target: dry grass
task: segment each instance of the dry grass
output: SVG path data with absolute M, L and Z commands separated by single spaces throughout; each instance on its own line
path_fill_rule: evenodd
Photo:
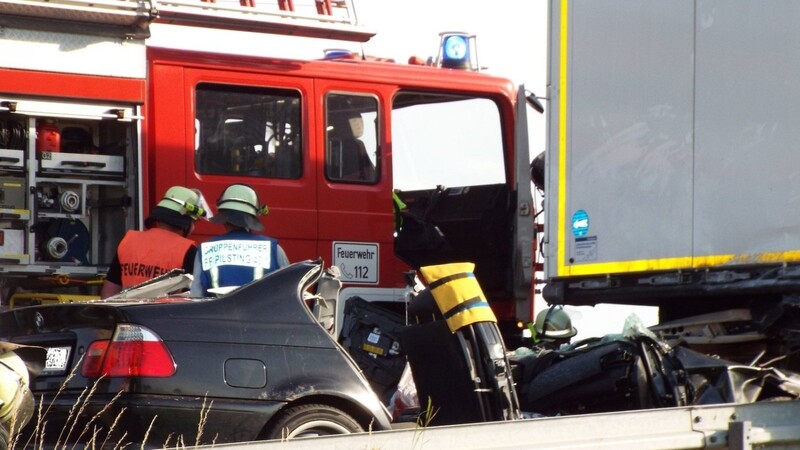
M 418 417 L 416 423 L 414 436 L 412 442 L 412 448 L 421 448 L 423 443 L 424 432 L 427 427 L 429 427 L 438 411 L 438 408 L 435 408 L 432 403 L 432 399 L 428 396 L 425 408 Z
M 77 430 L 79 422 L 82 418 L 94 395 L 98 383 L 102 378 L 83 389 L 76 401 L 69 410 L 65 424 L 60 431 L 53 445 L 46 444 L 47 417 L 54 402 L 64 391 L 68 383 L 75 375 L 74 368 L 49 403 L 45 406 L 44 397 L 40 397 L 34 423 L 33 431 L 24 443 L 20 443 L 21 431 L 16 424 L 16 417 L 12 418 L 8 450 L 121 450 L 131 447 L 134 443 L 126 440 L 128 432 L 123 432 L 119 439 L 110 440 L 117 428 L 123 415 L 126 411 L 124 407 L 120 409 L 107 431 L 98 425 L 103 415 L 111 410 L 123 393 L 119 392 L 85 423 L 82 429 Z M 172 444 L 173 435 L 171 433 L 161 446 L 147 445 L 150 434 L 157 422 L 157 416 L 153 416 L 140 445 L 140 450 L 159 447 L 163 449 L 172 448 L 179 450 L 188 448 L 182 435 L 177 436 Z M 199 416 L 196 438 L 193 447 L 200 446 L 203 433 L 213 402 L 204 397 Z M 211 445 L 215 445 L 217 437 L 215 435 Z M 79 362 L 75 367 L 81 366 Z

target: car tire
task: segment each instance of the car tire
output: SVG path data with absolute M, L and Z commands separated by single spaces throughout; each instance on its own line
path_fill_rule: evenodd
M 355 433 L 364 431 L 361 425 L 352 417 L 340 409 L 321 404 L 305 404 L 288 408 L 280 414 L 267 433 L 266 440 L 279 439 L 284 440 L 299 437 L 305 437 L 346 434 Z

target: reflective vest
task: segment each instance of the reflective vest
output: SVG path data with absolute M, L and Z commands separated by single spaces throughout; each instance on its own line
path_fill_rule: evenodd
M 119 245 L 117 252 L 120 264 L 122 287 L 126 288 L 143 282 L 177 268 L 182 268 L 187 251 L 196 243 L 173 232 L 158 228 L 151 228 L 143 231 L 132 230 L 127 232 Z
M 278 245 L 277 240 L 264 236 L 242 231 L 232 231 L 208 240 L 200 245 L 200 259 L 202 266 L 201 285 L 205 291 L 211 288 L 241 286 L 261 277 L 279 268 L 277 259 L 278 253 Z

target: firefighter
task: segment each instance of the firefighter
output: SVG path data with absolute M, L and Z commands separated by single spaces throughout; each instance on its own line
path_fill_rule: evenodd
M 181 268 L 188 273 L 192 273 L 197 250 L 195 242 L 188 237 L 194 229 L 194 224 L 197 219 L 206 215 L 205 209 L 201 207 L 202 195 L 199 191 L 179 186 L 173 186 L 167 190 L 164 196 L 146 219 L 144 231 L 132 230 L 128 231 L 118 246 L 116 255 L 110 266 L 101 290 L 101 299 L 115 295 L 123 289 L 138 284 L 176 268 Z
M 562 307 L 557 307 L 554 305 L 546 310 L 539 311 L 534 324 L 535 337 L 534 335 L 535 346 L 540 350 L 557 350 L 563 345 L 568 345 L 573 337 L 577 334 L 577 330 L 572 324 L 571 319 L 567 313 Z
M 192 296 L 205 296 L 224 293 L 228 290 L 248 283 L 289 264 L 288 258 L 276 239 L 255 233 L 264 229 L 258 217 L 269 213 L 266 205 L 261 206 L 255 189 L 247 185 L 237 183 L 227 187 L 217 201 L 217 214 L 209 221 L 225 225 L 226 232 L 201 244 L 194 265 L 194 278 L 191 289 Z

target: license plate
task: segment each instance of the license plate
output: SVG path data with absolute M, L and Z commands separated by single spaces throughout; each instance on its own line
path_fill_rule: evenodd
M 70 347 L 50 347 L 47 351 L 45 366 L 45 371 L 52 372 L 62 371 L 66 369 L 69 355 L 70 353 Z

